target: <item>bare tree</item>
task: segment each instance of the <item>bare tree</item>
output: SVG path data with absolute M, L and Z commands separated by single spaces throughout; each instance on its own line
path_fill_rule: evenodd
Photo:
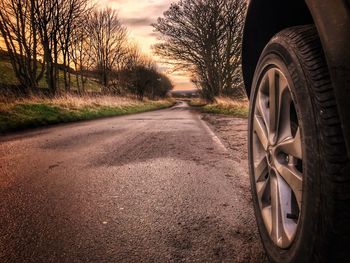
M 91 57 L 92 53 L 92 50 L 88 33 L 84 26 L 85 21 L 87 21 L 87 16 L 81 20 L 81 23 L 75 28 L 72 33 L 70 49 L 69 54 L 70 58 L 74 65 L 76 81 L 79 94 L 85 93 L 85 86 L 87 79 L 86 72 L 92 69 L 93 61 Z
M 79 22 L 78 22 L 88 9 L 89 0 L 33 0 L 33 6 L 35 21 L 38 28 L 38 33 L 40 37 L 40 41 L 44 54 L 44 59 L 46 66 L 45 70 L 47 83 L 50 90 L 54 95 L 59 89 L 59 60 L 63 59 L 64 84 L 66 91 L 69 91 L 70 83 L 69 77 L 70 57 L 69 52 L 71 44 L 71 40 L 72 32 Z
M 66 91 L 70 91 L 70 70 L 71 58 L 70 53 L 72 44 L 73 35 L 77 30 L 80 31 L 83 24 L 84 20 L 91 9 L 89 7 L 89 0 L 67 0 L 61 2 L 60 10 L 61 9 L 59 21 L 60 19 L 61 23 L 59 33 L 59 38 L 60 50 L 62 55 L 63 63 L 63 67 L 64 85 Z
M 190 71 L 196 84 L 201 88 L 204 95 L 208 100 L 213 100 L 215 96 L 237 92 L 241 92 L 235 84 L 239 75 L 241 40 L 243 21 L 246 5 L 244 0 L 182 0 L 177 3 L 173 3 L 168 11 L 165 12 L 163 18 L 159 18 L 156 24 L 154 24 L 155 31 L 161 34 L 160 39 L 162 43 L 156 44 L 154 48 L 157 54 L 165 58 L 178 69 Z
M 124 66 L 119 75 L 119 84 L 123 87 L 130 93 L 135 95 L 139 100 L 143 100 L 145 96 L 149 98 L 154 99 L 158 97 L 165 97 L 168 93 L 173 87 L 173 85 L 169 78 L 163 74 L 159 72 L 156 64 L 151 58 L 141 54 L 137 47 L 131 45 L 131 47 L 126 58 Z
M 156 65 L 153 60 L 143 55 L 136 46 L 127 42 L 127 29 L 120 23 L 116 11 L 111 9 L 98 10 L 90 6 L 90 0 L 0 0 L 0 31 L 3 37 L 17 77 L 20 81 L 21 85 L 31 90 L 38 88 L 38 82 L 46 73 L 46 80 L 49 89 L 53 95 L 61 91 L 59 84 L 59 71 L 63 71 L 65 92 L 70 91 L 72 65 L 74 65 L 77 84 L 79 93 L 84 93 L 87 76 L 98 76 L 103 86 L 116 93 L 122 94 L 123 89 L 136 95 L 142 100 L 145 95 L 151 97 L 164 96 L 166 90 L 172 87 L 171 81 L 157 71 Z M 37 59 L 44 59 L 41 68 Z
M 121 60 L 125 52 L 125 45 L 127 38 L 127 30 L 120 22 L 116 11 L 109 8 L 101 10 L 95 10 L 92 14 L 87 26 L 92 50 L 92 55 L 97 67 L 101 83 L 106 89 L 109 84 L 109 77 L 115 66 L 118 61 Z
M 22 86 L 32 90 L 38 88 L 38 83 L 45 71 L 48 86 L 53 94 L 57 92 L 59 80 L 59 59 L 63 59 L 64 84 L 68 92 L 70 84 L 69 78 L 70 56 L 69 51 L 71 44 L 71 37 L 73 32 L 82 18 L 89 9 L 88 7 L 90 0 L 31 0 L 27 1 L 19 0 L 0 0 L 0 31 L 3 38 L 16 75 Z M 42 57 L 44 62 L 40 67 L 37 61 Z M 38 49 L 44 54 L 38 54 Z
M 38 58 L 38 30 L 35 18 L 33 6 L 34 0 L 29 1 L 15 0 L 0 0 L 0 31 L 2 36 L 16 76 L 20 83 L 22 90 L 26 92 L 30 92 L 37 89 L 39 80 L 42 78 L 43 69 L 43 65 L 39 65 L 37 58 Z
M 142 64 L 142 54 L 137 44 L 133 43 L 129 43 L 129 44 L 125 46 L 125 50 L 124 54 L 118 64 L 118 69 L 130 69 L 130 70 L 137 66 L 137 65 Z
M 44 59 L 46 67 L 45 71 L 46 73 L 46 80 L 50 90 L 54 95 L 58 90 L 58 72 L 59 44 L 59 32 L 61 27 L 61 23 L 60 19 L 61 15 L 61 7 L 63 0 L 33 0 L 33 7 L 35 15 L 35 20 L 38 28 L 38 32 L 40 37 L 40 41 L 44 52 Z

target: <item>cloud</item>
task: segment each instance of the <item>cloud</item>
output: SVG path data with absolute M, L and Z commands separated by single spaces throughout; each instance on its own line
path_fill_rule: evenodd
M 165 3 L 161 4 L 153 5 L 149 7 L 150 13 L 156 14 L 157 16 L 161 16 L 170 6 L 171 1 L 165 1 Z
M 151 37 L 157 38 L 160 37 L 160 34 L 156 32 L 150 32 L 148 35 Z
M 151 24 L 155 22 L 155 20 L 148 17 L 143 17 L 139 18 L 123 18 L 121 19 L 123 24 L 129 27 L 137 27 L 141 26 L 142 27 L 146 26 L 150 26 Z

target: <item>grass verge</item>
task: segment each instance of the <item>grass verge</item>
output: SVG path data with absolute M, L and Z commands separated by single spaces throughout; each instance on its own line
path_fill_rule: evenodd
M 80 97 L 67 95 L 51 99 L 41 98 L 22 99 L 18 100 L 14 99 L 10 100 L 4 98 L 0 98 L 0 133 L 4 133 L 21 130 L 28 128 L 32 128 L 44 126 L 52 124 L 65 123 L 77 121 L 88 120 L 106 117 L 116 116 L 149 111 L 171 107 L 175 103 L 170 100 L 151 101 L 147 100 L 142 102 L 128 98 L 124 98 L 104 96 L 96 97 Z
M 190 105 L 194 107 L 197 107 L 201 112 L 208 113 L 228 115 L 242 118 L 246 118 L 248 117 L 249 107 L 249 102 L 246 100 L 233 100 L 229 98 L 228 98 L 218 97 L 220 98 L 215 98 L 215 102 L 213 103 L 208 103 L 203 100 L 199 99 L 197 99 L 191 100 Z

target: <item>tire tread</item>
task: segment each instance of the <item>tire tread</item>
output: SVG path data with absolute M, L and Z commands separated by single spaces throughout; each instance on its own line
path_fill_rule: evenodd
M 331 201 L 334 207 L 333 212 L 333 230 L 334 234 L 333 238 L 329 243 L 331 246 L 327 261 L 337 260 L 337 262 L 342 262 L 347 259 L 350 235 L 349 225 L 350 213 L 350 175 L 342 172 L 345 167 L 349 164 L 349 158 L 346 151 L 345 143 L 335 97 L 330 76 L 316 28 L 312 25 L 306 25 L 286 29 L 278 33 L 276 37 L 286 39 L 294 49 L 303 68 L 305 75 L 308 79 L 308 83 L 310 87 L 310 93 L 314 95 L 313 101 L 315 106 L 314 108 L 318 119 L 321 145 L 320 150 L 324 160 L 324 166 L 327 176 L 326 181 L 332 185 Z

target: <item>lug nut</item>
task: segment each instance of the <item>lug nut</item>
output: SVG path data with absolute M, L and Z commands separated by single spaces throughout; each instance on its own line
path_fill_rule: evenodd
M 282 152 L 281 152 L 277 155 L 277 159 L 279 163 L 284 164 L 288 164 L 290 160 L 290 159 L 289 155 L 286 154 Z

